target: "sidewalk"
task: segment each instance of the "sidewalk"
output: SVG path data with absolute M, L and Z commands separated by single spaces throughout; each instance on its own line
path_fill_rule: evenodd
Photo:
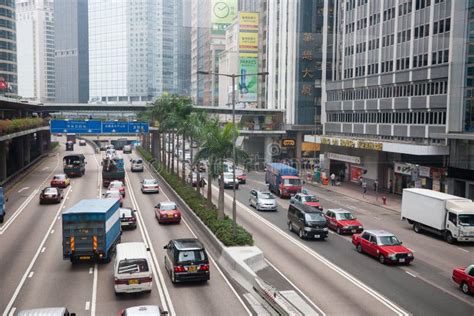
M 378 197 L 377 199 L 376 194 L 371 187 L 367 187 L 367 192 L 363 198 L 363 190 L 361 186 L 355 183 L 351 182 L 344 182 L 339 186 L 323 185 L 319 183 L 315 182 L 307 182 L 305 183 L 314 187 L 325 189 L 345 195 L 358 200 L 394 211 L 400 213 L 401 209 L 401 196 L 399 195 L 387 193 L 386 192 L 378 193 Z M 384 195 L 386 198 L 386 203 L 384 206 L 382 198 Z

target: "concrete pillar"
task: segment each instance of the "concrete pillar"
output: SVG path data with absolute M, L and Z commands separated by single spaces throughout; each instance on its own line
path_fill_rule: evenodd
M 13 143 L 13 144 L 15 152 L 16 166 L 19 168 L 21 168 L 25 166 L 24 152 L 24 138 L 22 137 L 21 137 L 14 138 Z
M 303 132 L 297 132 L 296 135 L 296 149 L 295 147 L 296 153 L 296 158 L 299 164 L 301 163 L 302 155 L 302 148 L 303 136 Z
M 2 181 L 6 179 L 7 177 L 7 144 L 5 141 L 1 141 L 3 142 L 0 142 L 0 181 Z
M 23 146 L 24 158 L 25 164 L 29 164 L 31 160 L 31 134 L 29 134 L 24 136 L 24 143 L 23 141 L 24 148 Z
M 37 143 L 39 151 L 40 156 L 44 151 L 43 140 L 44 142 L 43 137 L 43 133 L 39 132 L 37 134 L 36 132 L 37 138 Z
M 278 145 L 279 144 L 273 143 L 273 138 L 270 136 L 265 136 L 264 145 L 264 163 L 271 163 L 273 155 L 276 154 L 279 149 L 280 149 Z
M 43 138 L 44 136 L 45 149 L 46 151 L 50 151 L 51 149 L 51 133 L 48 131 L 47 131 L 42 134 L 44 134 Z

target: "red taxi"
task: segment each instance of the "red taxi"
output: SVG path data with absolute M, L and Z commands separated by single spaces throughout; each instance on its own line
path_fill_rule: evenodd
M 330 229 L 334 230 L 339 234 L 347 233 L 351 234 L 356 233 L 360 233 L 363 231 L 363 227 L 361 223 L 356 219 L 350 211 L 343 209 L 327 209 L 325 212 L 325 216 L 327 220 L 328 226 Z
M 155 207 L 155 216 L 160 224 L 165 223 L 177 223 L 179 224 L 181 220 L 181 213 L 177 206 L 175 202 L 167 201 L 169 202 L 164 202 L 158 203 Z
M 53 178 L 50 183 L 51 187 L 54 187 L 65 188 L 70 185 L 70 181 L 69 177 L 65 174 L 56 174 L 58 175 L 54 175 Z
M 462 267 L 453 269 L 452 277 L 453 281 L 459 285 L 463 293 L 467 294 L 474 293 L 474 264 L 473 264 L 466 267 Z

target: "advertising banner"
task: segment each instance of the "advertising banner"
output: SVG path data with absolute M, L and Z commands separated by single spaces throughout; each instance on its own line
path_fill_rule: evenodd
M 231 24 L 236 16 L 238 11 L 238 0 L 212 0 L 212 15 L 211 19 L 212 27 L 212 34 L 224 34 L 227 26 Z
M 255 52 L 255 57 L 257 57 L 258 47 L 258 33 L 244 32 L 240 32 L 239 35 L 239 49 L 242 53 L 242 51 L 249 52 Z
M 258 72 L 258 58 L 246 58 L 240 57 L 239 66 L 239 71 L 241 76 L 239 82 L 238 86 L 239 90 L 238 98 L 239 102 L 257 102 L 257 81 L 258 81 L 256 73 Z M 254 74 L 250 76 L 248 74 Z

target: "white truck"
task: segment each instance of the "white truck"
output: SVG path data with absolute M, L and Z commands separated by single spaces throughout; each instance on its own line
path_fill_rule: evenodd
M 418 233 L 425 231 L 431 232 L 443 236 L 448 243 L 453 243 L 456 241 L 474 241 L 474 202 L 468 199 L 427 189 L 412 188 L 403 190 L 401 214 L 402 220 L 406 219 L 413 227 L 414 231 Z

